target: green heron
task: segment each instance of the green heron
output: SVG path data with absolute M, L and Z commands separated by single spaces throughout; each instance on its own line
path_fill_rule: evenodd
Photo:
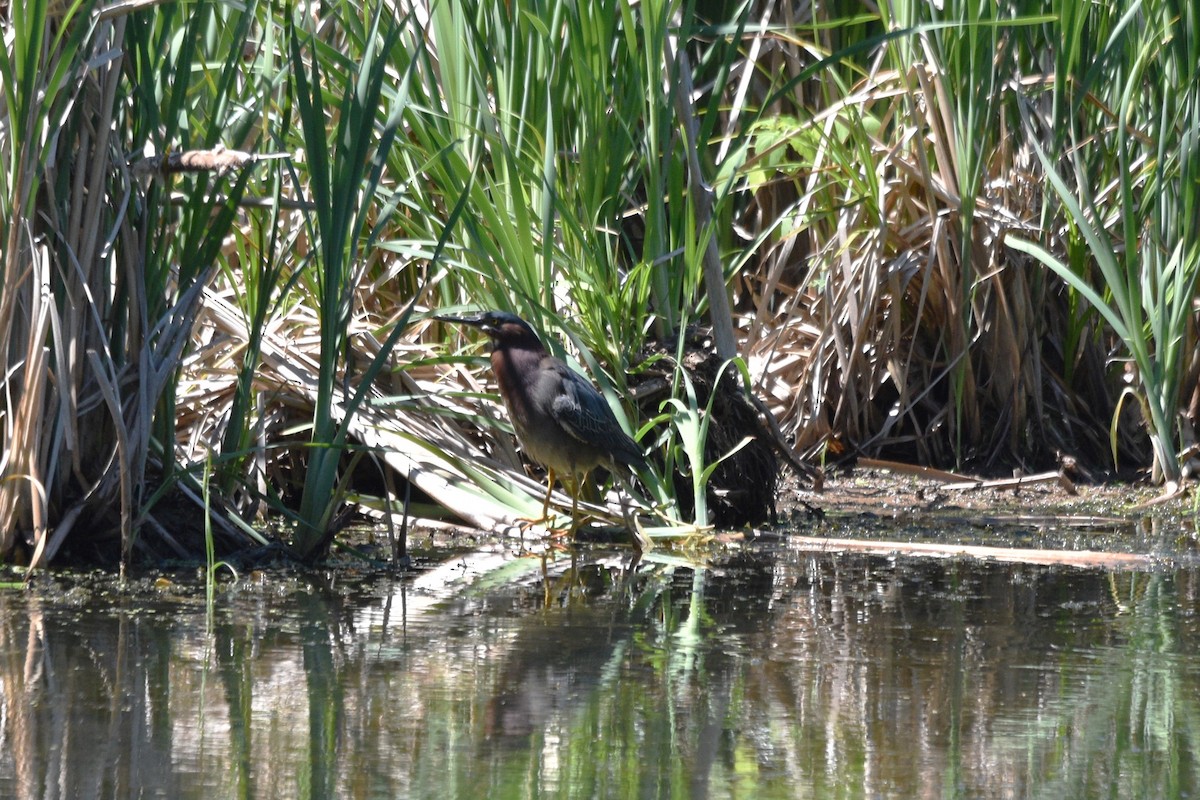
M 611 470 L 618 465 L 634 468 L 647 468 L 647 461 L 638 444 L 622 430 L 607 402 L 591 383 L 559 359 L 549 354 L 531 327 L 516 315 L 501 311 L 485 311 L 470 317 L 436 316 L 441 321 L 458 323 L 477 328 L 488 334 L 492 342 L 491 366 L 517 436 L 527 455 L 548 470 L 548 489 L 540 522 L 548 520 L 549 504 L 556 476 L 570 477 L 574 482 L 571 532 L 577 527 L 578 493 L 583 479 L 594 467 L 602 465 Z

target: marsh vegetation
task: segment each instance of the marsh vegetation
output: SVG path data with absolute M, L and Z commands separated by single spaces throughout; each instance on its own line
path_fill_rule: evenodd
M 588 372 L 656 465 L 636 490 L 650 536 L 678 537 L 705 530 L 748 472 L 718 473 L 752 450 L 742 434 L 715 436 L 714 398 L 688 363 L 708 362 L 710 386 L 727 379 L 763 404 L 793 459 L 820 468 L 862 455 L 983 472 L 1050 468 L 1069 455 L 1098 477 L 1143 474 L 1171 489 L 1189 473 L 1199 401 L 1195 298 L 1200 258 L 1200 14 L 1192 2 L 836 2 L 819 4 L 611 2 L 272 3 L 33 1 L 3 5 L 0 356 L 4 357 L 0 557 L 43 566 L 66 552 L 127 562 L 201 553 L 204 530 L 218 552 L 268 543 L 266 519 L 301 558 L 325 553 L 350 511 L 370 511 L 502 528 L 541 505 L 537 478 L 526 475 L 482 368 L 481 344 L 431 321 L 430 310 L 490 307 L 516 310 L 561 355 Z M 761 447 L 777 437 L 749 430 Z M 591 512 L 610 513 L 601 493 Z

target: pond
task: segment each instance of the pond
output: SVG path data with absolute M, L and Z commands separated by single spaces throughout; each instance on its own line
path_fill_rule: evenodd
M 28 590 L 0 590 L 0 797 L 327 798 L 691 797 L 816 798 L 1169 798 L 1195 796 L 1200 780 L 1200 570 L 1115 571 L 799 550 L 784 543 L 730 548 L 700 564 L 685 557 L 590 549 L 538 558 L 505 546 L 434 556 L 408 576 L 351 568 L 322 573 L 257 573 L 222 585 L 209 605 L 202 582 L 177 578 L 119 588 L 108 579 L 48 575 Z

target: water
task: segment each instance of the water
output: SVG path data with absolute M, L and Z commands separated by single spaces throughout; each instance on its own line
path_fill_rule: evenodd
M 1198 796 L 1200 753 L 1200 633 L 1197 571 L 1121 572 L 797 552 L 778 546 L 723 555 L 702 568 L 677 558 L 631 564 L 629 554 L 593 552 L 548 561 L 499 552 L 457 555 L 410 578 L 343 570 L 323 575 L 270 574 L 224 587 L 209 610 L 201 586 L 185 580 L 123 592 L 102 580 L 0 594 L 0 797 L 337 798 L 681 797 L 826 798 L 1169 798 Z

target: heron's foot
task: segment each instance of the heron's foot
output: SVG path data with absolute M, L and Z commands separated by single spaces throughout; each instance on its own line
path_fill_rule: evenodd
M 581 523 L 577 521 L 565 527 L 549 528 L 549 538 L 555 541 L 562 542 L 574 542 L 578 531 L 580 527 Z
M 538 518 L 518 518 L 519 522 L 518 529 L 523 533 L 535 528 L 541 527 L 545 529 L 553 536 L 560 536 L 573 531 L 574 526 L 570 525 L 565 527 L 556 524 L 560 518 L 559 515 L 548 515 Z
M 523 534 L 537 527 L 545 527 L 550 520 L 543 518 L 544 519 L 524 518 L 518 518 L 519 523 L 518 526 L 519 531 Z
M 584 514 L 580 515 L 573 515 L 571 523 L 567 528 L 551 529 L 551 536 L 555 538 L 568 539 L 572 541 L 576 540 L 578 531 L 586 524 L 596 518 L 589 514 Z

